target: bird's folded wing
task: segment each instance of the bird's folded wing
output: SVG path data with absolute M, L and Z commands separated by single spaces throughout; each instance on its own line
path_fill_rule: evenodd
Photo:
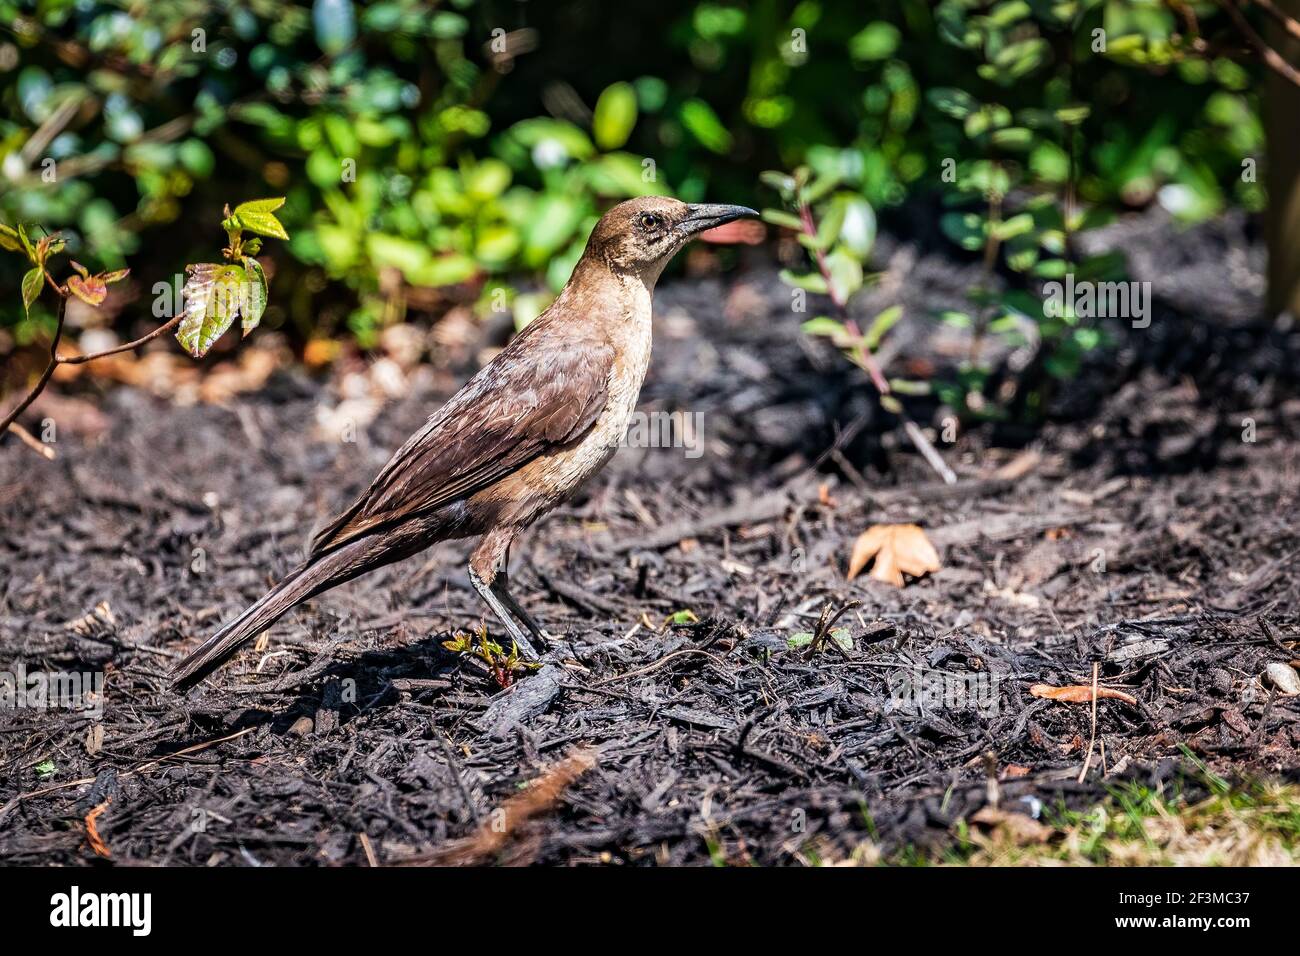
M 579 439 L 595 422 L 606 403 L 614 350 L 606 342 L 574 342 L 522 335 L 459 391 L 397 452 L 358 500 L 312 540 L 310 554 L 314 558 L 373 530 L 423 514 L 470 495 L 502 479 L 544 453 Z

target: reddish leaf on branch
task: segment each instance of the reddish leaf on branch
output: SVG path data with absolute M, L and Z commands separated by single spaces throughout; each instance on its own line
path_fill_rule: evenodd
M 80 274 L 67 278 L 68 291 L 89 305 L 96 307 L 103 303 L 107 296 L 107 284 L 122 280 L 129 272 L 128 268 L 111 272 L 93 275 L 82 265 L 74 260 L 69 260 L 70 266 Z

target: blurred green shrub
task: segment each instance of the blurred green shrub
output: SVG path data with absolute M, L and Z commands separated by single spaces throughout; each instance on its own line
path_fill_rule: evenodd
M 936 193 L 943 204 L 937 223 L 944 236 L 984 262 L 984 280 L 969 290 L 969 309 L 946 311 L 935 319 L 970 330 L 971 350 L 950 381 L 889 383 L 896 393 L 933 393 L 964 417 L 1038 416 L 1044 409 L 1054 380 L 1072 378 L 1104 333 L 1070 304 L 1048 309 L 1038 289 L 1069 274 L 1078 282 L 1113 282 L 1124 278 L 1123 262 L 1113 255 L 1081 256 L 1075 242 L 1080 232 L 1106 223 L 1117 209 L 1158 201 L 1175 218 L 1188 223 L 1220 212 L 1228 201 L 1259 210 L 1265 197 L 1252 171 L 1264 140 L 1247 71 L 1232 61 L 1203 58 L 1199 33 L 1215 9 L 1198 9 L 1184 25 L 1161 3 L 944 0 L 932 6 L 902 3 L 908 31 L 882 19 L 869 24 L 848 41 L 852 56 L 877 65 L 879 85 L 868 85 L 864 100 L 868 117 L 889 108 L 888 90 L 908 89 L 907 110 L 887 113 L 901 121 L 870 124 L 866 140 L 836 155 L 820 144 L 807 150 L 808 165 L 792 177 L 765 173 L 768 184 L 801 210 L 801 217 L 768 209 L 765 219 L 793 231 L 819 268 L 809 273 L 783 272 L 788 285 L 829 295 L 839 307 L 864 283 L 869 247 L 848 241 L 864 214 L 846 217 L 845 210 L 893 204 L 900 186 Z M 899 316 L 887 309 L 864 331 L 838 318 L 818 317 L 805 324 L 806 331 L 831 338 L 860 366 Z M 997 394 L 989 394 L 995 371 L 983 346 L 990 335 L 1033 354 L 1022 375 L 1000 378 Z M 1119 121 L 1136 104 L 1159 118 L 1144 124 Z M 879 167 L 868 172 L 860 157 L 875 156 Z M 919 157 L 925 177 L 912 176 L 913 157 Z M 816 207 L 816 230 L 808 223 L 809 207 Z
M 265 324 L 295 327 L 303 338 L 348 326 L 364 346 L 409 306 L 471 300 L 527 320 L 564 279 L 595 217 L 611 201 L 646 192 L 752 203 L 760 170 L 803 166 L 884 217 L 910 197 L 934 193 L 953 203 L 940 224 L 958 246 L 977 247 L 988 228 L 980 191 L 1060 193 L 1073 161 L 1079 203 L 1103 212 L 1159 202 L 1185 221 L 1212 215 L 1230 203 L 1260 209 L 1262 188 L 1241 171 L 1262 143 L 1251 70 L 1227 59 L 1206 59 L 1193 40 L 1225 25 L 1213 3 L 1178 4 L 1193 20 L 1154 0 L 891 0 L 867 6 L 852 0 L 498 6 L 473 0 L 309 0 L 158 0 L 130 5 L 102 0 L 0 0 L 0 218 L 64 229 L 72 253 L 110 270 L 140 252 L 134 275 L 172 272 L 212 239 L 205 227 L 225 196 L 284 194 L 290 255 L 275 258 L 292 291 L 268 309 Z M 1026 232 L 1011 215 L 998 222 L 1001 262 L 1040 269 L 1060 229 L 1044 206 Z M 522 279 L 541 294 L 517 295 L 510 281 Z M 0 313 L 0 326 L 24 322 L 17 310 Z M 1097 29 L 1105 30 L 1106 50 L 1092 51 Z M 956 183 L 944 180 L 945 161 L 956 162 Z M 1077 130 L 1071 158 L 1064 130 Z

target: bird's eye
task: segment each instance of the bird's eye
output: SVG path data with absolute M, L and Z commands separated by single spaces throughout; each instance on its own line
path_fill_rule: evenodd
M 649 213 L 643 213 L 639 218 L 639 223 L 643 229 L 651 230 L 658 229 L 663 222 L 659 216 Z

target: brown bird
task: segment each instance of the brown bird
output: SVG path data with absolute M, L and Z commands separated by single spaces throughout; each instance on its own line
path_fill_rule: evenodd
M 567 498 L 609 460 L 624 436 L 650 360 L 652 291 L 669 259 L 700 231 L 758 213 L 741 206 L 684 203 L 670 198 L 642 197 L 616 205 L 599 220 L 566 286 L 549 309 L 531 323 L 454 395 L 391 458 L 364 493 L 312 540 L 306 560 L 239 616 L 224 625 L 173 670 L 173 684 L 192 684 L 223 663 L 241 646 L 301 602 L 374 569 L 418 553 L 438 541 L 482 535 L 468 562 L 469 579 L 523 654 L 535 659 L 538 653 L 510 612 L 545 646 L 546 634 L 508 591 L 509 547 L 518 533 Z

